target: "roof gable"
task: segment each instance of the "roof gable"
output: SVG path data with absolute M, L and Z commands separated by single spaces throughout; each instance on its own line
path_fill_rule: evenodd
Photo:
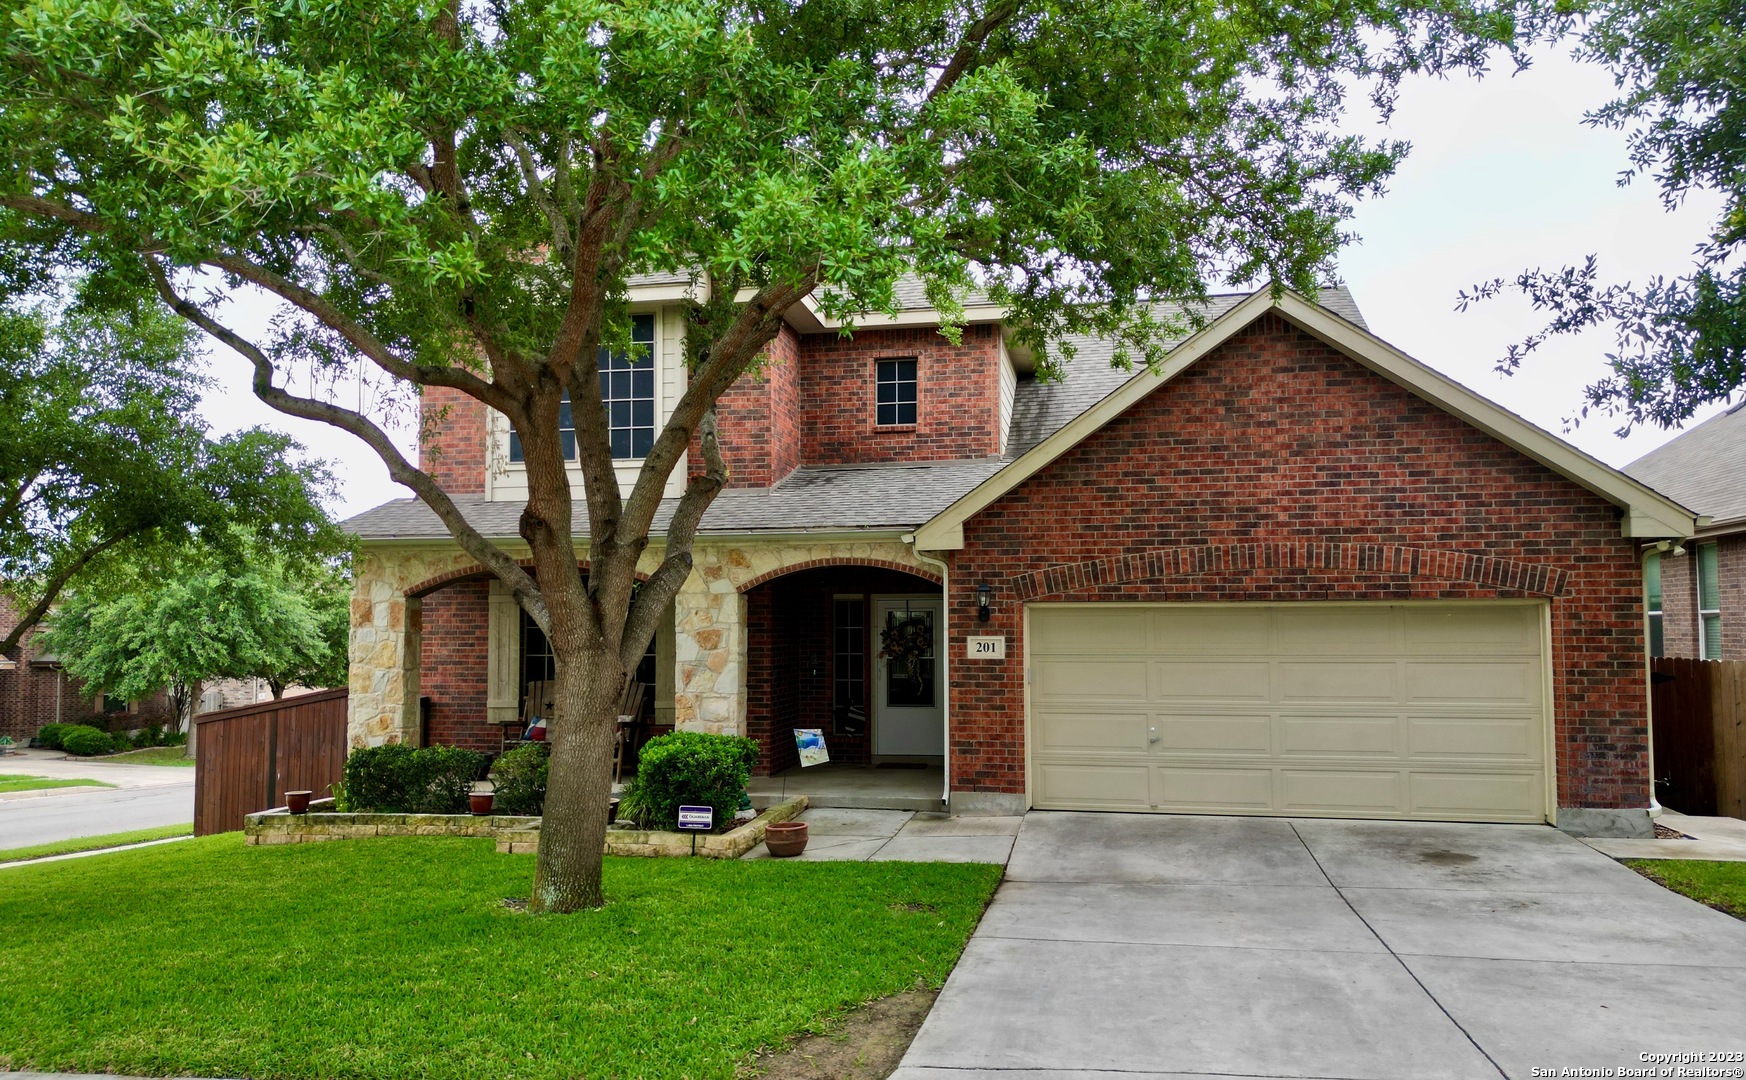
M 1697 426 L 1624 467 L 1627 474 L 1714 519 L 1706 530 L 1746 524 L 1746 402 L 1742 402 Z
M 1142 372 L 1018 457 L 1009 466 L 977 486 L 915 532 L 916 547 L 926 550 L 952 550 L 962 548 L 964 523 L 1176 377 L 1265 314 L 1274 313 L 1372 371 L 1482 431 L 1621 508 L 1623 536 L 1660 539 L 1693 535 L 1696 523 L 1690 511 L 1639 482 L 1593 458 L 1387 344 L 1356 325 L 1286 290 L 1276 297 L 1265 287 L 1242 300 L 1175 349 L 1157 372 Z

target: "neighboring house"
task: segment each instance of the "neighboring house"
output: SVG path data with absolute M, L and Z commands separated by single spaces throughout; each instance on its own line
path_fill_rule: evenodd
M 97 691 L 89 691 L 80 680 L 67 675 L 56 658 L 38 646 L 39 626 L 27 631 L 19 645 L 9 654 L 0 657 L 0 733 L 21 741 L 33 738 L 41 727 L 50 723 L 73 723 L 98 715 L 110 718 L 117 714 L 142 717 L 143 722 L 169 716 L 168 697 L 161 693 L 142 703 L 114 698 Z M 8 601 L 0 597 L 0 638 L 17 626 L 17 613 Z
M 1084 339 L 1063 383 L 1037 381 L 995 307 L 971 303 L 961 344 L 949 344 L 917 288 L 898 317 L 867 318 L 850 339 L 808 302 L 792 308 L 763 373 L 742 380 L 720 403 L 722 443 L 733 477 L 703 520 L 692 572 L 644 665 L 655 723 L 752 736 L 763 745 L 763 771 L 794 764 L 793 728 L 823 728 L 834 761 L 941 762 L 953 811 L 1011 813 L 1033 808 L 1540 822 L 1582 831 L 1648 836 L 1650 792 L 1641 545 L 1691 536 L 1693 514 L 1373 338 L 1346 293 L 1223 296 L 1156 374 L 1112 371 L 1108 344 Z M 524 685 L 548 671 L 544 637 L 419 501 L 399 499 L 349 520 L 363 542 L 353 609 L 350 734 L 353 745 L 416 739 L 497 748 L 497 721 L 514 721 Z M 483 533 L 515 551 L 525 476 L 502 418 L 454 392 L 427 390 L 425 461 Z M 627 479 L 682 387 L 680 279 L 643 279 L 630 292 L 649 362 L 611 361 L 602 381 Z M 887 629 L 912 622 L 934 647 L 914 668 L 879 656 Z
M 1624 468 L 1631 476 L 1681 502 L 1710 520 L 1701 523 L 1695 541 L 1663 553 L 1650 553 L 1645 569 L 1649 587 L 1651 655 L 1708 659 L 1746 660 L 1746 401 L 1701 424 Z

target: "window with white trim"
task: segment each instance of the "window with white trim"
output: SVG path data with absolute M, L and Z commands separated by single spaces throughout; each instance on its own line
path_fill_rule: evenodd
M 1664 656 L 1663 592 L 1661 553 L 1651 552 L 1646 555 L 1644 565 L 1646 609 L 1648 624 L 1649 650 L 1652 657 Z
M 917 360 L 908 359 L 877 360 L 876 377 L 876 422 L 878 426 L 895 426 L 914 425 L 917 421 Z
M 1714 542 L 1697 545 L 1697 560 L 1699 654 L 1702 659 L 1717 660 L 1722 658 L 1719 564 L 1718 545 Z
M 632 347 L 627 351 L 600 350 L 597 361 L 602 405 L 605 410 L 613 459 L 618 460 L 639 460 L 648 455 L 655 437 L 655 407 L 654 318 L 651 313 L 632 316 Z M 577 443 L 571 403 L 567 392 L 560 407 L 559 434 L 565 460 L 577 460 Z M 512 431 L 509 438 L 509 461 L 522 463 L 525 459 L 520 436 Z

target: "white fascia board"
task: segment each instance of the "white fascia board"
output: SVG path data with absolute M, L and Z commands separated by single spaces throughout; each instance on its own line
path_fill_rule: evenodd
M 627 290 L 627 298 L 631 305 L 638 308 L 695 299 L 696 295 L 689 283 L 665 283 L 663 284 L 631 286 Z
M 1289 321 L 1373 371 L 1536 460 L 1622 509 L 1622 536 L 1664 539 L 1690 537 L 1696 529 L 1696 516 L 1683 507 L 1403 353 L 1368 332 L 1287 290 L 1276 302 L 1266 287 L 1253 293 L 1172 351 L 1157 372 L 1141 372 L 915 531 L 917 548 L 933 551 L 962 549 L 964 522 L 1013 489 L 1269 311 L 1276 310 Z

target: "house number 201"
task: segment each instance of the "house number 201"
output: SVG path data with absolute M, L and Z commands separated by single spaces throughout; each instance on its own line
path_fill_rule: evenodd
M 966 659 L 1004 659 L 1006 655 L 1006 640 L 1004 636 L 967 636 L 966 641 Z

